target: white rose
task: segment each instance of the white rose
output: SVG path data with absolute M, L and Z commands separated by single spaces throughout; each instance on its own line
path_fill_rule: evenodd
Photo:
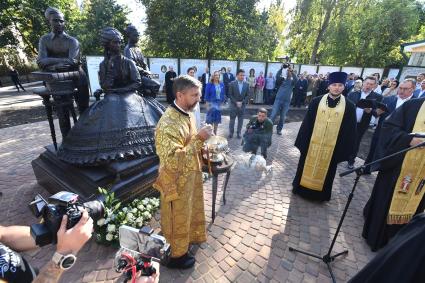
M 129 212 L 131 213 L 128 213 L 126 219 L 130 221 L 130 219 L 131 221 L 134 217 L 133 213 Z
M 143 213 L 144 218 L 146 219 L 150 219 L 152 217 L 150 213 L 146 211 Z
M 114 237 L 112 234 L 108 233 L 106 236 L 106 240 L 108 241 L 112 241 Z
M 114 224 L 108 224 L 107 229 L 108 232 L 115 232 L 116 228 Z
M 146 205 L 150 202 L 146 199 L 145 199 L 142 201 L 143 205 Z
M 140 204 L 136 207 L 141 211 L 143 211 L 145 209 L 144 205 Z
M 133 208 L 132 211 L 133 214 L 137 213 L 137 208 Z
M 110 216 L 112 221 L 115 220 L 116 216 L 117 215 L 113 214 Z
M 98 220 L 97 223 L 98 226 L 102 226 L 105 225 L 105 220 L 106 219 L 102 218 Z
M 122 210 L 123 212 L 127 212 L 128 210 L 127 206 L 126 208 L 125 206 Z

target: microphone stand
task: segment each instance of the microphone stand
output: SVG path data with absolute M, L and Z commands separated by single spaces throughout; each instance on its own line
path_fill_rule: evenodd
M 373 161 L 367 164 L 351 169 L 339 174 L 340 177 L 343 177 L 354 172 L 356 173 L 356 177 L 354 183 L 343 212 L 334 236 L 328 251 L 325 255 L 321 256 L 305 251 L 291 247 L 289 247 L 289 251 L 297 252 L 322 260 L 327 266 L 331 276 L 333 282 L 335 283 L 336 281 L 335 277 L 332 270 L 330 263 L 334 261 L 336 257 L 343 255 L 348 254 L 348 250 L 332 255 L 331 254 L 335 243 L 348 209 L 353 198 L 356 187 L 360 178 L 363 174 L 364 170 L 366 167 L 380 162 L 414 149 L 425 146 L 425 141 L 415 146 L 409 147 L 379 159 Z

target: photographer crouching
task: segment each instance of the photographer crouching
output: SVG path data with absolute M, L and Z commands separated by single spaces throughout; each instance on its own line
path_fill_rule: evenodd
M 69 229 L 66 228 L 68 221 L 68 215 L 63 215 L 59 230 L 57 232 L 57 240 L 56 251 L 52 258 L 40 271 L 37 276 L 35 271 L 23 257 L 18 253 L 32 250 L 38 248 L 35 240 L 31 235 L 31 230 L 29 226 L 12 226 L 6 227 L 0 226 L 0 282 L 17 282 L 21 283 L 32 282 L 49 283 L 58 281 L 64 271 L 71 268 L 76 261 L 78 252 L 91 237 L 93 229 L 93 220 L 89 215 L 87 211 L 84 211 L 80 219 L 75 226 Z
M 271 146 L 273 128 L 273 124 L 271 120 L 267 116 L 267 110 L 264 108 L 260 108 L 257 114 L 251 118 L 246 127 L 246 131 L 243 137 L 243 152 L 250 152 L 253 154 L 257 154 L 258 147 L 262 148 L 261 149 L 261 155 L 267 160 L 267 148 Z

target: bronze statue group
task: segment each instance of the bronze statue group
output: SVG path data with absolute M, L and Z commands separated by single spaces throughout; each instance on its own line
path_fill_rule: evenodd
M 104 47 L 104 58 L 99 67 L 99 80 L 104 98 L 89 105 L 86 75 L 81 67 L 79 44 L 77 40 L 64 32 L 64 16 L 58 9 L 48 8 L 45 15 L 51 26 L 52 31 L 40 39 L 38 63 L 41 69 L 52 72 L 79 71 L 77 103 L 80 115 L 77 123 L 63 140 L 57 154 L 60 159 L 71 164 L 89 166 L 114 160 L 138 158 L 157 153 L 160 159 L 159 176 L 154 186 L 161 192 L 161 228 L 172 249 L 172 260 L 168 267 L 187 268 L 193 266 L 195 259 L 188 254 L 189 245 L 206 241 L 202 183 L 202 160 L 200 156 L 204 141 L 213 134 L 211 126 L 207 125 L 198 130 L 194 122 L 193 108 L 199 103 L 202 85 L 195 79 L 186 75 L 174 78 L 173 89 L 175 99 L 167 110 L 153 97 L 157 86 L 148 76 L 149 71 L 137 43 L 140 34 L 131 24 L 126 30 L 129 40 L 123 55 L 121 51 L 122 35 L 116 28 L 108 27 L 101 30 L 98 42 Z M 366 116 L 371 111 L 367 108 L 360 109 L 348 98 L 342 95 L 348 74 L 341 72 L 334 72 L 329 75 L 329 92 L 312 100 L 298 133 L 295 144 L 301 153 L 293 185 L 293 193 L 312 200 L 330 201 L 333 182 L 338 164 L 351 158 L 356 151 L 357 133 L 357 112 L 364 111 Z M 365 221 L 363 235 L 373 251 L 383 248 L 390 239 L 417 214 L 424 210 L 425 158 L 425 149 L 417 148 L 405 154 L 393 158 L 381 165 L 370 199 L 365 210 Z M 425 99 L 411 99 L 398 108 L 383 122 L 376 159 L 423 142 L 423 138 L 411 137 L 410 132 L 425 132 Z M 267 158 L 267 148 L 270 144 L 273 126 L 264 109 L 249 121 L 245 137 L 245 151 L 256 153 L 259 146 L 263 155 Z M 232 137 L 236 115 L 238 117 L 237 136 L 241 134 L 242 123 L 238 114 L 232 108 L 230 133 Z M 239 95 L 245 85 L 236 82 L 233 91 Z M 210 91 L 217 96 L 222 92 L 219 86 Z M 235 108 L 238 101 L 231 101 Z

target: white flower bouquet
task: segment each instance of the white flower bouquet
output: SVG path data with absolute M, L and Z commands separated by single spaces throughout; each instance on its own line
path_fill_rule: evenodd
M 147 198 L 141 199 L 137 198 L 128 203 L 124 207 L 115 197 L 114 193 L 110 193 L 106 189 L 98 188 L 99 192 L 104 196 L 105 200 L 104 199 L 105 213 L 104 218 L 99 219 L 95 224 L 96 242 L 107 245 L 117 245 L 119 241 L 119 227 L 122 225 L 127 225 L 132 227 L 139 228 L 148 223 L 159 208 L 160 202 L 158 198 Z

